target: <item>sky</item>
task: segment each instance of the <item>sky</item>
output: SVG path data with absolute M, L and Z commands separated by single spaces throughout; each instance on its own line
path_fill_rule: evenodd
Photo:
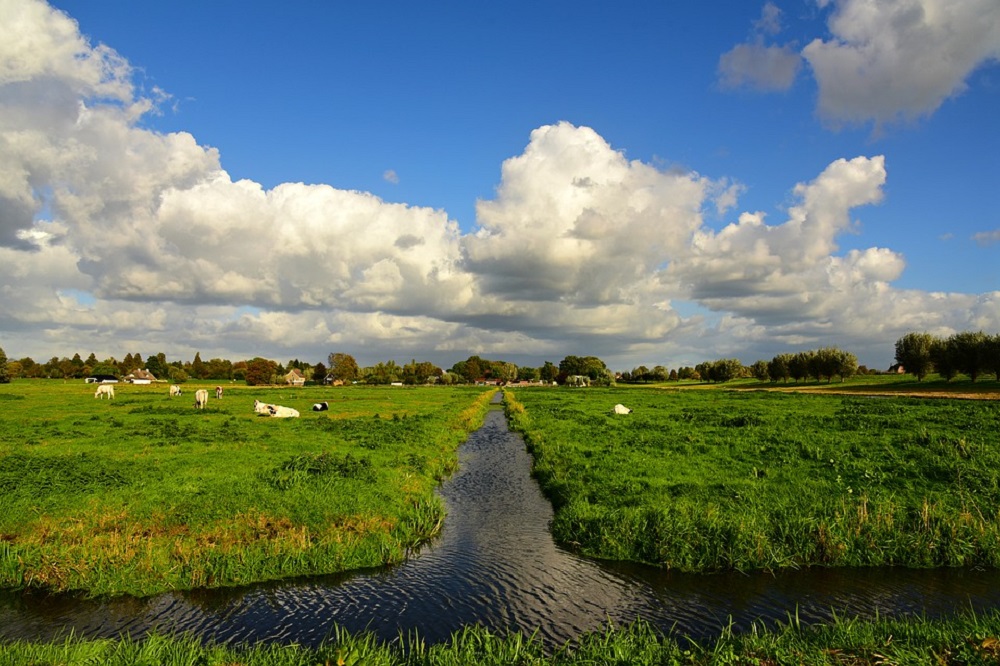
M 782 353 L 832 346 L 854 352 L 866 366 L 883 370 L 893 362 L 894 342 L 908 332 L 1000 331 L 1000 4 L 995 0 L 736 0 L 697 3 L 631 2 L 342 2 L 0 0 L 0 345 L 9 358 L 165 353 L 169 361 L 213 358 L 324 361 L 331 352 L 350 353 L 363 365 L 425 359 L 446 368 L 472 354 L 531 366 L 573 355 L 601 357 L 613 371 L 735 357 L 747 364 Z

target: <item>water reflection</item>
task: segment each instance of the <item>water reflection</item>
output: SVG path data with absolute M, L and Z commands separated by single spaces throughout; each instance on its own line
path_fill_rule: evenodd
M 165 594 L 143 600 L 127 598 L 98 603 L 64 596 L 0 592 L 0 638 L 53 639 L 70 631 L 88 637 L 140 636 L 151 629 L 192 632 L 204 638 L 225 642 L 275 641 L 317 645 L 339 625 L 353 631 L 370 630 L 386 641 L 415 632 L 429 642 L 441 641 L 464 625 L 478 623 L 498 631 L 536 632 L 548 644 L 559 644 L 612 623 L 627 623 L 641 617 L 657 627 L 697 638 L 716 636 L 725 625 L 744 630 L 754 621 L 784 621 L 795 613 L 804 622 L 828 620 L 833 614 L 867 617 L 917 613 L 933 617 L 964 608 L 1000 608 L 1000 572 L 964 570 L 813 570 L 776 574 L 744 574 L 684 575 L 636 565 L 594 562 L 555 546 L 547 530 L 553 511 L 530 475 L 531 461 L 519 436 L 508 431 L 502 411 L 491 411 L 484 425 L 460 449 L 460 471 L 441 489 L 449 512 L 441 536 L 408 562 L 393 568 L 230 589 Z

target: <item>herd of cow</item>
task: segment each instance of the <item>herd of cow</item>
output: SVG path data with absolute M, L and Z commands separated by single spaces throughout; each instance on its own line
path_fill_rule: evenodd
M 301 416 L 296 409 L 254 400 L 254 413 L 280 418 L 295 418 Z M 93 395 L 97 399 L 114 399 L 115 393 L 113 385 L 109 384 L 100 384 Z M 206 389 L 197 389 L 195 393 L 194 407 L 201 410 L 207 405 L 209 394 Z M 183 394 L 179 385 L 170 385 L 168 394 L 172 398 Z M 328 402 L 321 402 L 312 405 L 313 411 L 328 411 Z M 216 398 L 221 399 L 223 395 L 223 386 L 216 386 L 215 390 Z

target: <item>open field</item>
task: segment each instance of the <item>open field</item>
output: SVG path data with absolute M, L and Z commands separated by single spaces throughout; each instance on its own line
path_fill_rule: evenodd
M 183 396 L 169 398 L 166 385 L 117 385 L 115 400 L 94 399 L 94 385 L 46 380 L 21 380 L 0 387 L 0 587 L 37 587 L 54 590 L 80 590 L 93 595 L 133 594 L 143 596 L 169 589 L 233 585 L 292 576 L 357 569 L 402 560 L 413 547 L 436 534 L 443 518 L 443 506 L 433 491 L 456 467 L 458 445 L 482 422 L 492 390 L 461 388 L 267 388 L 226 385 L 223 399 L 215 399 L 212 384 L 185 383 Z M 301 419 L 262 418 L 251 411 L 254 398 L 299 409 Z M 195 388 L 208 388 L 212 396 L 205 410 L 193 408 Z M 311 412 L 311 403 L 329 400 L 329 412 Z
M 1000 567 L 1000 403 L 989 400 L 944 400 L 888 395 L 898 383 L 884 382 L 882 395 L 829 395 L 814 391 L 778 391 L 627 388 L 547 391 L 529 389 L 508 391 L 508 411 L 535 456 L 535 474 L 557 510 L 552 529 L 556 539 L 595 557 L 639 561 L 684 571 L 772 569 L 813 565 L 850 566 L 896 565 L 918 567 L 973 565 Z M 630 415 L 614 416 L 610 409 L 619 401 L 636 410 Z
M 804 664 L 825 665 L 926 664 L 974 666 L 999 663 L 1000 655 L 1000 613 L 977 616 L 966 613 L 947 620 L 924 619 L 860 621 L 843 618 L 827 626 L 802 627 L 793 620 L 776 629 L 761 628 L 742 634 L 723 632 L 717 639 L 692 643 L 677 635 L 662 636 L 642 623 L 585 635 L 578 643 L 547 652 L 539 641 L 517 635 L 496 635 L 480 627 L 468 627 L 443 644 L 427 645 L 412 635 L 390 645 L 379 644 L 371 635 L 337 635 L 318 648 L 265 644 L 250 646 L 203 645 L 194 639 L 153 636 L 142 641 L 69 639 L 55 643 L 0 642 L 0 664 L 58 664 L 69 666 L 99 663 L 108 666 L 131 666 L 135 664 L 198 664 L 206 666 L 297 666 L 317 664 L 404 666 L 506 666 L 510 664 L 531 664 L 539 666 L 671 664 L 697 666 L 748 664 Z

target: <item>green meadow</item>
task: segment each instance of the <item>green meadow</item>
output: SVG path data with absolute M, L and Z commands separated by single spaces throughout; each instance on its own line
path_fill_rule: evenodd
M 480 425 L 493 391 L 471 388 L 267 388 L 226 385 L 222 400 L 214 398 L 214 385 L 184 384 L 184 395 L 171 398 L 166 385 L 117 385 L 115 400 L 94 399 L 94 386 L 78 381 L 22 380 L 0 386 L 0 587 L 33 588 L 101 595 L 150 595 L 164 590 L 235 585 L 301 575 L 336 572 L 397 562 L 439 531 L 445 513 L 434 489 L 457 467 L 457 447 Z M 252 411 L 254 398 L 298 409 L 302 418 L 282 419 L 259 416 Z M 211 398 L 205 410 L 193 408 L 196 388 L 208 388 Z M 328 400 L 329 412 L 311 412 L 311 404 Z
M 709 389 L 595 388 L 583 390 L 508 390 L 507 409 L 513 426 L 522 432 L 535 459 L 535 475 L 557 511 L 552 528 L 555 539 L 593 557 L 644 562 L 681 571 L 754 570 L 809 566 L 1000 566 L 1000 402 L 993 400 L 930 399 L 883 394 L 878 396 Z M 616 402 L 635 409 L 631 415 L 613 415 Z

